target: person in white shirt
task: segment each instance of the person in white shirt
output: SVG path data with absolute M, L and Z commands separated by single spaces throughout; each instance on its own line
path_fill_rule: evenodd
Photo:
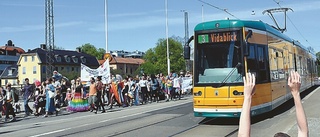
M 146 104 L 147 100 L 147 80 L 145 75 L 143 75 L 139 81 L 139 85 L 141 89 L 142 95 L 141 93 L 142 103 Z
M 173 89 L 174 93 L 173 94 L 173 98 L 176 99 L 176 96 L 179 95 L 179 99 L 181 98 L 181 95 L 179 94 L 181 89 L 181 78 L 177 76 L 178 75 L 174 73 L 173 76 L 174 77 L 173 82 Z

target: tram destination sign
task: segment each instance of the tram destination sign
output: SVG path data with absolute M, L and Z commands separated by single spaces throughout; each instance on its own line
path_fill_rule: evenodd
M 198 37 L 198 43 L 200 44 L 207 43 L 211 43 L 228 42 L 237 41 L 239 40 L 239 36 L 238 32 L 234 31 L 230 32 L 216 32 L 204 34 L 199 34 Z

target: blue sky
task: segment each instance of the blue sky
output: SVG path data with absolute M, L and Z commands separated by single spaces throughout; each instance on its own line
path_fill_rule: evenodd
M 157 41 L 161 38 L 166 38 L 165 5 L 165 0 L 108 0 L 108 50 L 121 50 L 132 51 L 136 50 L 145 51 L 156 46 Z M 87 43 L 92 44 L 98 48 L 105 48 L 104 7 L 104 0 L 54 0 L 55 45 L 66 49 L 73 50 L 77 47 Z M 189 20 L 189 36 L 193 35 L 193 30 L 195 25 L 200 22 L 228 18 L 233 19 L 233 17 L 220 10 L 200 1 L 204 1 L 220 8 L 225 9 L 239 19 L 260 20 L 270 24 L 274 24 L 270 18 L 262 13 L 265 9 L 276 8 L 280 7 L 272 0 L 243 0 L 239 1 L 223 0 L 168 0 L 168 23 L 169 37 L 174 36 L 179 36 L 183 38 L 185 34 L 184 25 L 184 15 L 181 10 L 187 11 Z M 10 38 L 16 46 L 23 48 L 24 50 L 33 49 L 45 42 L 44 31 L 45 23 L 44 0 L 0 0 L 0 45 L 5 45 Z M 288 12 L 288 15 L 293 24 L 288 19 L 286 35 L 300 41 L 305 47 L 312 46 L 318 53 L 320 50 L 319 42 L 320 44 L 319 33 L 320 27 L 319 23 L 320 19 L 317 14 L 320 14 L 320 0 L 280 0 L 280 6 L 292 8 L 294 12 Z M 283 14 L 277 14 L 276 16 L 283 25 Z M 254 9 L 256 15 L 250 15 Z

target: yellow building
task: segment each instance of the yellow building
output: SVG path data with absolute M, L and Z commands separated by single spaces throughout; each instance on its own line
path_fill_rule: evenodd
M 96 68 L 100 65 L 96 57 L 84 53 L 79 49 L 76 50 L 78 51 L 64 50 L 53 50 L 54 54 L 53 61 L 54 59 L 53 65 L 55 70 L 57 71 L 68 78 L 73 73 L 76 77 L 80 77 L 81 64 L 83 64 L 91 68 Z M 32 83 L 36 80 L 44 81 L 46 78 L 46 56 L 47 52 L 46 47 L 42 44 L 41 48 L 37 48 L 33 50 L 29 50 L 26 54 L 21 54 L 17 64 L 18 66 L 18 80 L 21 81 L 20 84 L 23 84 L 25 78 L 29 78 L 30 83 Z

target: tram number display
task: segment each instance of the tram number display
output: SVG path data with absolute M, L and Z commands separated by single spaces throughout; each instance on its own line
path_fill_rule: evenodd
M 230 42 L 239 40 L 239 36 L 237 32 L 213 32 L 215 33 L 203 34 L 199 34 L 198 37 L 198 42 L 199 44 L 208 43 L 213 43 L 226 42 Z

